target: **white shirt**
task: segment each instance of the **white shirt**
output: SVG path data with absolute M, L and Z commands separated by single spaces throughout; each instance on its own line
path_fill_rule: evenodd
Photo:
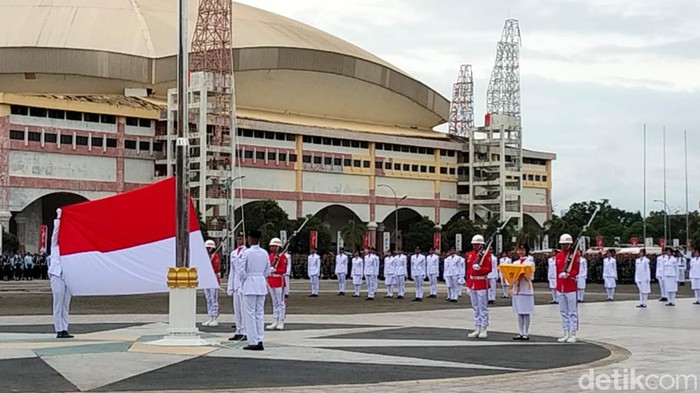
M 421 276 L 425 276 L 426 272 L 426 259 L 424 255 L 420 254 L 413 254 L 411 257 L 411 273 L 413 277 Z
M 317 253 L 313 253 L 308 255 L 307 262 L 307 272 L 308 276 L 316 276 L 320 275 L 320 257 Z
M 664 269 L 665 261 L 667 257 L 665 254 L 663 254 L 658 256 L 657 255 L 656 262 L 655 277 L 658 278 L 662 278 L 664 275 Z
M 664 259 L 664 265 L 663 276 L 666 277 L 677 277 L 678 274 L 677 269 L 677 262 L 675 257 L 671 256 Z
M 690 265 L 689 278 L 692 279 L 700 279 L 700 257 L 692 257 L 690 261 Z
M 444 277 L 450 277 L 459 276 L 460 274 L 459 266 L 460 262 L 460 257 L 454 254 L 453 254 L 446 257 L 444 261 Z
M 348 256 L 343 253 L 336 255 L 335 262 L 336 262 L 335 267 L 335 274 L 347 274 L 348 264 Z
M 359 257 L 354 257 L 352 261 L 351 272 L 352 276 L 362 276 L 363 274 L 363 258 Z
M 430 253 L 426 258 L 426 266 L 427 274 L 430 275 L 439 275 L 439 256 L 434 253 Z
M 263 296 L 267 294 L 268 289 L 266 279 L 270 271 L 269 254 L 258 245 L 253 245 L 240 254 L 242 270 L 240 271 L 243 295 L 254 295 Z
M 407 272 L 407 259 L 406 255 L 402 253 L 395 256 L 394 257 L 395 275 L 400 276 L 405 276 Z
M 556 279 L 557 278 L 556 267 L 556 262 L 554 257 L 550 257 L 548 260 L 548 280 Z
M 240 272 L 242 268 L 240 264 L 240 257 L 241 253 L 245 250 L 245 246 L 240 246 L 233 250 L 230 254 L 230 262 L 228 282 L 228 292 L 233 293 L 233 291 L 237 290 L 241 288 L 241 284 Z
M 606 278 L 612 278 L 617 279 L 618 277 L 617 272 L 616 259 L 613 257 L 608 257 L 604 259 L 603 264 L 603 277 Z
M 651 276 L 649 263 L 649 259 L 645 256 L 636 258 L 635 263 L 635 282 L 639 283 L 644 282 L 651 282 Z
M 576 278 L 580 280 L 582 279 L 585 280 L 587 279 L 587 269 L 588 271 L 587 263 L 587 259 L 583 257 L 580 257 L 579 264 L 579 272 Z
M 385 277 L 389 276 L 393 276 L 395 273 L 394 257 L 390 255 L 389 255 L 384 258 L 384 266 L 383 273 Z
M 285 253 L 287 261 L 286 271 L 285 275 L 288 276 L 292 275 L 291 274 L 292 266 L 292 257 L 290 253 Z
M 378 262 L 378 257 L 377 259 L 375 254 L 369 253 L 364 256 L 364 275 L 367 276 L 371 276 L 378 275 L 378 263 L 376 263 L 375 262 L 375 258 L 377 262 Z
M 497 279 L 498 277 L 498 258 L 497 256 L 492 254 L 491 256 L 492 260 L 492 267 L 491 271 L 487 274 L 487 279 Z

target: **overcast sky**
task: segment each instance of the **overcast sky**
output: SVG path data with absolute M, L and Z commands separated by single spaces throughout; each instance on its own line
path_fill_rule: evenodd
M 690 210 L 696 210 L 700 201 L 700 86 L 700 0 L 364 0 L 342 1 L 314 0 L 238 0 L 245 3 L 301 21 L 340 37 L 388 61 L 451 99 L 451 90 L 461 64 L 472 64 L 474 69 L 476 124 L 483 124 L 488 83 L 504 21 L 509 17 L 519 20 L 522 34 L 521 65 L 522 110 L 524 147 L 556 153 L 558 157 L 554 164 L 553 202 L 557 213 L 575 201 L 609 199 L 612 204 L 628 210 L 643 210 L 643 124 L 647 123 L 647 205 L 649 210 L 662 210 L 662 205 L 651 201 L 663 198 L 662 126 L 667 128 L 667 200 L 672 213 L 677 210 L 685 211 L 685 192 L 683 130 L 688 129 Z

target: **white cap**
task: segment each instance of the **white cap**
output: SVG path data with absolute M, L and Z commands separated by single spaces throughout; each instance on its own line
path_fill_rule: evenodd
M 471 244 L 483 244 L 485 243 L 484 239 L 482 235 L 474 235 L 471 241 Z
M 269 246 L 276 246 L 281 247 L 282 245 L 281 239 L 277 238 L 272 238 L 270 241 Z
M 212 240 L 207 240 L 204 244 L 206 248 L 216 248 L 216 243 Z
M 559 243 L 562 244 L 573 244 L 573 240 L 571 235 L 567 234 L 564 234 L 560 236 Z

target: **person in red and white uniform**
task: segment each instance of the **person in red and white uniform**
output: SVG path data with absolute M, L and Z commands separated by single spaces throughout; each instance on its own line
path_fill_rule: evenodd
M 218 326 L 219 306 L 218 293 L 219 289 L 217 288 L 204 289 L 209 319 L 201 324 L 204 326 L 214 327 Z M 220 263 L 220 257 L 216 250 L 216 243 L 212 240 L 208 240 L 204 243 L 210 258 L 211 263 L 218 282 L 219 281 Z
M 492 259 L 490 251 L 482 249 L 485 243 L 482 235 L 475 235 L 472 239 L 472 250 L 465 254 L 466 268 L 466 284 L 471 302 L 474 315 L 475 330 L 467 335 L 470 338 L 479 338 L 484 339 L 488 337 L 487 333 L 488 321 L 488 287 L 489 285 L 487 277 L 492 269 Z
M 557 289 L 559 296 L 559 305 L 562 322 L 562 327 L 564 331 L 564 336 L 558 339 L 557 342 L 575 343 L 578 326 L 577 299 L 577 285 L 576 278 L 579 272 L 579 264 L 580 254 L 577 249 L 573 255 L 571 263 L 567 264 L 567 258 L 573 243 L 572 235 L 566 234 L 562 234 L 559 241 L 562 249 L 555 255 L 557 278 Z
M 285 253 L 281 252 L 282 241 L 278 238 L 272 238 L 269 244 L 269 248 L 270 274 L 267 279 L 272 305 L 273 322 L 266 328 L 270 330 L 283 330 L 286 317 L 286 307 L 284 293 L 285 282 L 284 278 L 287 268 L 287 258 Z

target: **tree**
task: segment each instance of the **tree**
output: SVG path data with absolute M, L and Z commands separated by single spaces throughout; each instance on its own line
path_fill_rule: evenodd
M 251 203 L 244 206 L 243 210 L 244 220 L 244 225 L 246 230 L 256 229 L 261 231 L 262 237 L 259 244 L 266 245 L 274 237 L 280 237 L 280 230 L 286 230 L 290 237 L 293 226 L 289 219 L 287 214 L 279 205 L 276 201 L 270 200 L 264 200 Z M 235 218 L 240 219 L 240 215 Z
M 2 233 L 2 251 L 17 251 L 19 245 L 19 241 L 15 235 L 10 233 L 3 230 Z
M 461 233 L 462 237 L 462 247 L 464 252 L 465 247 L 470 241 L 473 236 L 479 232 L 478 228 L 474 223 L 464 216 L 454 216 L 444 227 L 442 233 L 442 249 L 445 251 L 452 247 L 455 247 L 456 235 Z
M 406 229 L 402 231 L 402 245 L 405 250 L 412 250 L 416 247 L 420 247 L 423 250 L 427 250 L 431 248 L 433 244 L 433 235 L 435 231 L 435 223 L 427 217 L 425 216 L 415 221 Z
M 345 248 L 352 251 L 357 250 L 362 247 L 363 243 L 364 236 L 367 230 L 366 225 L 353 219 L 351 219 L 341 230 L 341 235 L 343 239 L 345 244 Z
M 298 253 L 305 253 L 309 252 L 310 247 L 309 243 L 311 230 L 317 230 L 317 252 L 321 255 L 330 250 L 332 234 L 331 235 L 330 225 L 317 216 L 313 216 L 292 241 L 290 249 Z M 292 223 L 292 231 L 299 227 L 303 223 L 306 218 L 300 219 Z

